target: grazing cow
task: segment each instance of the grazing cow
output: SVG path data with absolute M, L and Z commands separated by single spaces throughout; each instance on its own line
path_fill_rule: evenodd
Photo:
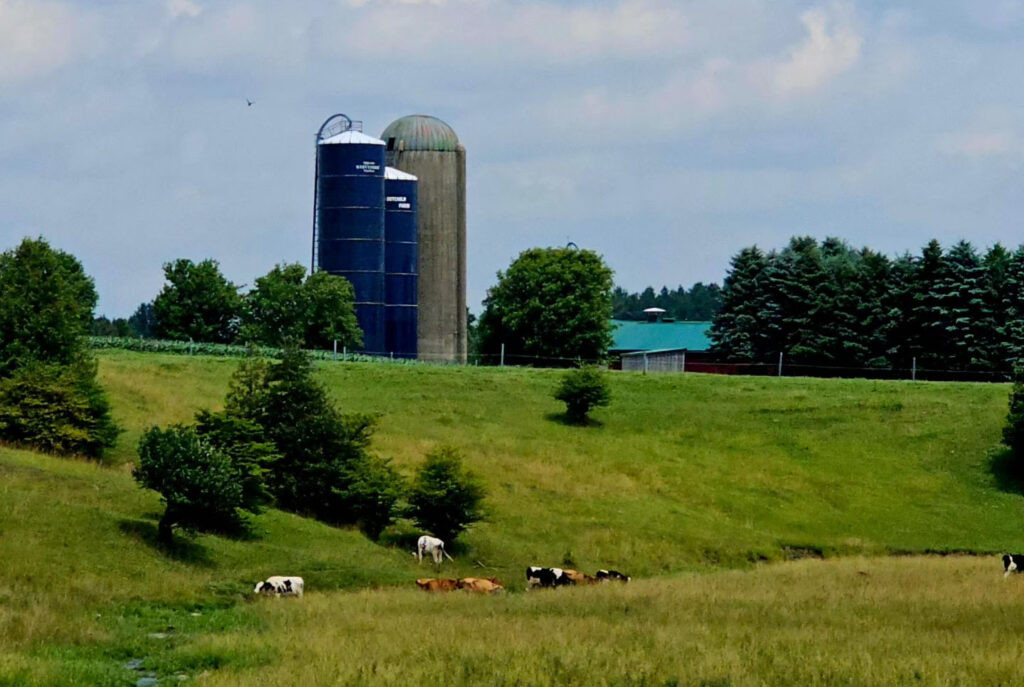
M 500 591 L 504 589 L 497 578 L 463 578 L 458 581 L 458 589 L 461 589 L 477 593 L 491 594 Z
M 459 588 L 459 580 L 451 579 L 420 578 L 415 581 L 420 589 L 430 592 L 453 591 Z
M 565 573 L 561 568 L 548 568 L 533 566 L 526 568 L 526 573 L 528 588 L 538 587 L 555 587 L 569 585 L 574 583 Z
M 424 555 L 430 554 L 435 566 L 440 567 L 444 557 L 447 557 L 450 561 L 454 561 L 447 553 L 444 548 L 445 544 L 441 539 L 426 535 L 422 535 L 418 540 L 417 545 L 417 549 L 413 554 L 421 563 Z
M 615 570 L 598 570 L 596 573 L 596 579 L 601 582 L 615 581 L 628 582 L 632 579 L 629 576 Z
M 594 584 L 598 582 L 596 578 L 576 570 L 564 569 L 563 574 L 575 585 L 587 585 Z
M 1008 577 L 1012 572 L 1024 572 L 1024 555 L 1020 554 L 1007 554 L 1002 556 L 1002 558 L 1004 569 L 1004 577 Z
M 272 576 L 263 581 L 257 583 L 254 589 L 254 593 L 261 594 L 268 596 L 291 596 L 302 597 L 304 590 L 304 583 L 303 578 L 295 576 Z

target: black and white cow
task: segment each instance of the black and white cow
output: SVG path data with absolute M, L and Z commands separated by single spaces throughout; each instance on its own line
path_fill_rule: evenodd
M 564 586 L 573 584 L 572 579 L 560 568 L 548 568 L 533 566 L 526 568 L 527 588 L 540 587 L 552 587 Z
M 263 581 L 257 583 L 254 589 L 254 593 L 269 596 L 291 596 L 302 597 L 304 590 L 304 583 L 303 578 L 295 576 L 272 576 Z
M 1008 577 L 1012 572 L 1024 572 L 1024 555 L 1020 554 L 1006 554 L 1002 556 L 1002 560 L 1004 568 L 1004 577 Z
M 595 575 L 596 579 L 601 582 L 614 581 L 628 582 L 632 579 L 627 575 L 615 570 L 598 570 Z

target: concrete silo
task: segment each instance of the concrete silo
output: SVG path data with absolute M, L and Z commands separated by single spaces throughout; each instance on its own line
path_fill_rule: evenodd
M 466 362 L 467 349 L 466 272 L 466 163 L 465 150 L 451 127 L 434 116 L 410 115 L 392 122 L 380 136 L 386 145 L 386 164 L 418 177 L 418 356 L 425 360 Z

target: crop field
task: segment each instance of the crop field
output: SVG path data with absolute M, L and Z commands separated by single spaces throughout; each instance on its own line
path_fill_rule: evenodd
M 373 448 L 407 474 L 437 444 L 456 445 L 489 488 L 489 518 L 465 534 L 443 576 L 498 576 L 510 590 L 500 597 L 429 596 L 411 587 L 416 577 L 429 575 L 393 537 L 378 545 L 359 534 L 272 510 L 254 519 L 254 534 L 241 540 L 202 534 L 166 552 L 154 544 L 159 498 L 136 487 L 129 473 L 139 435 L 149 425 L 189 421 L 197 408 L 219 407 L 237 359 L 101 351 L 99 373 L 125 432 L 104 466 L 0 447 L 0 684 L 132 684 L 143 675 L 221 685 L 436 684 L 1006 684 L 1014 681 L 1024 645 L 1014 639 L 1024 627 L 1024 575 L 1004 581 L 995 552 L 1024 549 L 1024 497 L 992 468 L 1006 407 L 1007 386 L 867 381 L 613 374 L 612 405 L 595 413 L 591 427 L 567 427 L 551 394 L 558 371 L 319 362 L 317 372 L 343 410 L 379 413 Z M 523 594 L 523 569 L 529 564 L 617 568 L 634 576 L 633 583 Z M 271 574 L 302 574 L 310 591 L 300 600 L 252 602 L 252 582 Z

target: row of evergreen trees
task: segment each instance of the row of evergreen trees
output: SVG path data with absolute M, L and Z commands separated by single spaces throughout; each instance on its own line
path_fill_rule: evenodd
M 698 282 L 689 289 L 679 286 L 674 290 L 668 290 L 664 285 L 658 293 L 651 286 L 639 293 L 630 293 L 620 287 L 615 287 L 612 293 L 613 318 L 624 320 L 642 320 L 646 318 L 643 311 L 648 308 L 656 307 L 664 309 L 667 317 L 688 321 L 710 321 L 721 310 L 722 300 L 721 288 L 716 284 L 705 284 Z
M 712 351 L 731 361 L 774 362 L 781 351 L 789 362 L 847 367 L 909 367 L 916 357 L 918 367 L 948 370 L 1010 370 L 1024 359 L 1024 245 L 1012 253 L 997 243 L 981 255 L 967 241 L 961 241 L 946 251 L 933 239 L 916 255 L 905 254 L 893 260 L 868 248 L 853 249 L 840 239 L 828 238 L 820 244 L 812 237 L 794 237 L 783 250 L 765 253 L 755 246 L 746 248 L 734 257 L 722 289 L 723 305 L 711 329 Z

